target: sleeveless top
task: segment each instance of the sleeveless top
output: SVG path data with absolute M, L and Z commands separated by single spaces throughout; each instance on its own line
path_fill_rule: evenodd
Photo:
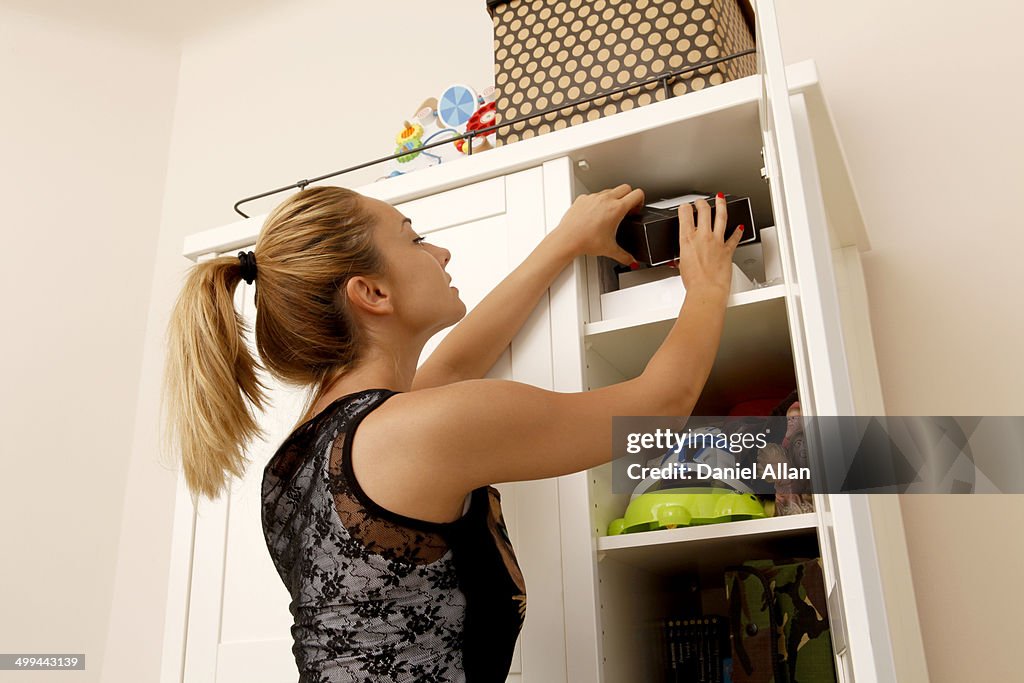
M 524 582 L 501 513 L 499 492 L 492 486 L 478 487 L 468 497 L 463 516 L 451 523 L 435 523 L 396 514 L 374 503 L 360 487 L 353 473 L 350 452 L 353 434 L 363 417 L 397 392 L 387 389 L 369 389 L 339 398 L 288 436 L 263 469 L 261 523 L 266 543 L 276 569 L 290 594 L 292 649 L 300 675 L 299 683 L 448 681 L 469 683 L 505 681 L 525 613 L 526 599 Z

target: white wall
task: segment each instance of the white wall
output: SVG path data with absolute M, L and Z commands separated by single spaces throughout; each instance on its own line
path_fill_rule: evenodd
M 1024 310 L 1017 299 L 1020 230 L 1024 226 L 1018 205 L 1024 183 L 1024 128 L 1021 124 L 1024 47 L 1019 38 L 1024 12 L 1021 4 L 998 0 L 929 2 L 776 0 L 786 61 L 814 57 L 847 158 L 873 248 L 863 259 L 886 412 L 896 415 L 1024 415 L 1024 358 Z M 901 503 L 926 656 L 934 683 L 1019 679 L 1019 619 L 1024 603 L 1016 584 L 1024 573 L 1024 504 L 1021 496 L 914 496 L 903 496 Z
M 0 133 L 8 258 L 0 272 L 9 308 L 16 322 L 2 338 L 4 518 L 33 520 L 4 526 L 11 554 L 0 589 L 5 615 L 0 631 L 4 649 L 87 651 L 90 672 L 76 680 L 94 680 L 102 658 L 108 682 L 157 681 L 164 625 L 174 475 L 156 463 L 156 412 L 166 317 L 187 264 L 180 254 L 183 235 L 235 220 L 231 206 L 237 198 L 383 155 L 401 124 L 425 98 L 456 79 L 482 88 L 492 80 L 491 26 L 481 0 L 361 3 L 332 0 L 294 0 L 191 35 L 182 48 L 177 92 L 177 54 L 171 47 L 0 10 L 0 82 L 7 106 L 0 108 Z M 875 249 L 864 259 L 886 406 L 892 414 L 1024 414 L 1020 391 L 1024 332 L 1009 269 L 1016 265 L 1011 232 L 1022 225 L 1014 202 L 1024 179 L 1019 100 L 1021 6 L 996 0 L 962 3 L 821 2 L 777 0 L 787 61 L 816 58 Z M 998 533 L 1024 523 L 1020 498 L 905 497 L 903 508 L 930 671 L 935 682 L 1008 678 L 1017 673 L 1013 618 L 1022 605 L 1014 584 L 1024 569 L 1024 550 Z M 356 186 L 375 176 L 372 171 L 334 182 Z M 269 209 L 277 198 L 249 205 L 252 215 Z
M 1024 366 L 1012 349 L 1024 347 L 1023 320 L 1013 302 L 1014 235 L 1021 224 L 1014 202 L 1024 179 L 1022 128 L 1013 124 L 1021 106 L 1019 90 L 1009 85 L 1022 57 L 1017 34 L 1024 17 L 1019 5 L 991 0 L 974 3 L 894 3 L 878 0 L 838 3 L 777 0 L 787 61 L 816 58 L 875 249 L 864 258 L 884 396 L 891 414 L 1024 414 L 1018 385 Z M 385 10 L 410 3 L 370 3 L 302 2 L 285 12 L 260 16 L 185 45 L 174 151 L 170 167 L 165 228 L 176 236 L 233 220 L 229 205 L 240 197 L 385 154 L 401 119 L 414 112 L 421 100 L 452 80 L 463 80 L 481 87 L 491 80 L 491 28 L 481 0 L 447 0 L 443 12 L 417 12 L 413 24 L 439 36 L 394 47 L 387 41 L 397 30 Z M 978 680 L 1017 671 L 1011 648 L 1014 612 L 1002 608 L 1018 599 L 1011 588 L 1024 558 L 1022 545 L 991 541 L 988 534 L 1024 523 L 1019 498 L 982 499 L 906 497 L 903 508 L 929 667 L 934 681 Z M 154 294 L 154 323 L 166 310 L 172 288 L 163 279 Z M 247 207 L 250 214 L 264 212 L 283 196 Z M 174 239 L 168 252 L 161 251 L 160 263 L 175 262 Z M 357 186 L 369 176 L 332 181 Z M 408 76 L 409 65 L 419 64 L 422 75 Z M 985 200 L 984 191 L 1004 201 Z M 992 524 L 992 515 L 1010 524 Z
M 5 313 L 0 345 L 0 428 L 3 472 L 0 499 L 3 539 L 0 599 L 0 649 L 7 653 L 86 653 L 86 672 L 31 673 L 33 681 L 98 681 L 112 601 L 125 486 L 128 475 L 147 316 L 149 311 L 178 64 L 178 47 L 0 6 L 0 196 L 3 249 L 0 283 Z M 0 671 L 0 681 L 15 680 L 19 674 Z

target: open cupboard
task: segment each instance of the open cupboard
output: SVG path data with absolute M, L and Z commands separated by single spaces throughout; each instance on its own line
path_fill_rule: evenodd
M 797 387 L 805 415 L 883 414 L 859 255 L 870 247 L 813 62 L 783 66 L 772 2 L 757 2 L 759 74 L 617 114 L 355 189 L 394 205 L 412 218 L 419 233 L 453 251 L 449 269 L 469 309 L 520 262 L 558 222 L 576 196 L 625 183 L 644 189 L 649 202 L 695 186 L 750 197 L 758 227 L 776 226 L 784 281 L 731 296 L 720 351 L 695 415 L 722 415 L 753 386 L 773 395 Z M 505 515 L 527 582 L 530 607 L 509 681 L 603 683 L 665 680 L 640 637 L 646 624 L 696 600 L 707 613 L 723 614 L 724 592 L 718 579 L 724 567 L 759 558 L 822 557 L 838 681 L 927 681 L 898 503 L 894 496 L 815 495 L 815 513 L 607 537 L 608 522 L 622 515 L 629 495 L 611 493 L 609 465 L 556 479 L 501 485 Z M 258 509 L 262 467 L 299 416 L 296 392 L 279 388 L 265 439 L 248 449 L 254 464 L 223 500 L 194 507 L 180 480 L 164 662 L 164 681 L 277 681 L 294 679 L 286 593 L 263 546 Z M 679 305 L 640 307 L 628 315 L 604 319 L 597 259 L 581 257 L 560 275 L 490 374 L 564 392 L 587 391 L 639 375 L 678 315 Z M 255 217 L 188 237 L 184 255 L 197 260 L 252 247 L 265 216 Z M 237 304 L 252 324 L 252 287 L 241 285 Z M 444 335 L 443 331 L 428 344 L 421 361 Z

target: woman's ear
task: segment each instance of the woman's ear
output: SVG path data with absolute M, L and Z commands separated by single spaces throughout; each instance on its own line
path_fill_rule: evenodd
M 393 313 L 394 309 L 387 284 L 379 279 L 362 276 L 352 276 L 345 284 L 345 293 L 350 306 L 357 310 L 361 310 L 373 315 L 383 315 Z

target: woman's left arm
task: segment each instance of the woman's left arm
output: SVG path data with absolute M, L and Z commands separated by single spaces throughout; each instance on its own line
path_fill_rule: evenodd
M 417 371 L 411 391 L 484 377 L 521 327 L 558 274 L 578 256 L 586 253 L 607 255 L 627 265 L 634 259 L 615 242 L 615 231 L 623 216 L 632 208 L 643 203 L 643 190 L 630 191 L 628 184 L 577 198 L 555 230 L 545 236 L 524 261 L 507 276 L 461 321 L 454 327 Z

